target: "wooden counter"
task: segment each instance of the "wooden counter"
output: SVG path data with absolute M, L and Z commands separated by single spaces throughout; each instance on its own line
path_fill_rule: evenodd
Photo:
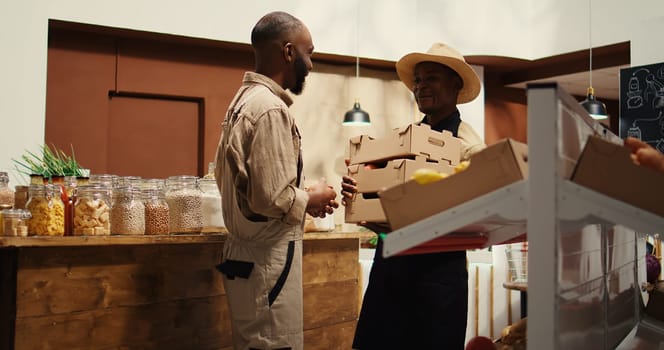
M 72 237 L 0 237 L 0 349 L 231 349 L 230 319 L 221 277 L 213 266 L 220 263 L 225 234 L 205 234 L 201 235 Z M 303 248 L 304 328 L 305 349 L 350 349 L 358 313 L 360 292 L 358 252 L 360 238 L 367 235 L 363 233 L 305 233 Z

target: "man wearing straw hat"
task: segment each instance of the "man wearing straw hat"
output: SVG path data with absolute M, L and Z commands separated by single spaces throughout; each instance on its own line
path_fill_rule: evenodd
M 468 280 L 465 251 L 400 256 L 387 258 L 382 258 L 382 240 L 379 239 L 354 339 L 353 349 L 464 349 L 467 316 Z M 471 126 L 462 121 L 457 105 L 475 100 L 480 91 L 480 82 L 478 77 L 459 52 L 447 45 L 436 43 L 425 53 L 411 53 L 404 56 L 395 64 L 399 78 L 413 93 L 419 109 L 425 115 L 422 121 L 438 131 L 447 130 L 462 141 L 461 160 L 467 160 L 473 154 L 484 148 L 485 144 Z M 357 181 L 345 175 L 342 184 L 342 200 L 351 199 L 356 190 Z M 373 223 L 361 223 L 376 232 L 389 232 L 391 228 Z

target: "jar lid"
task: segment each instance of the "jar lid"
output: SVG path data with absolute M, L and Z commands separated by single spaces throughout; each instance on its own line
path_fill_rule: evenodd
M 3 209 L 2 212 L 3 217 L 8 218 L 17 218 L 26 219 L 31 218 L 31 213 L 29 210 L 23 209 Z

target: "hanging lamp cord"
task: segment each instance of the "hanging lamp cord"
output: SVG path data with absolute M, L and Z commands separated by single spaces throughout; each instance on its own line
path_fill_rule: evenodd
M 593 84 L 592 79 L 592 30 L 592 4 L 591 6 L 592 0 L 588 0 L 589 16 L 589 57 L 590 55 L 589 62 L 589 77 L 590 87 L 592 88 Z
M 356 93 L 355 102 L 359 102 L 359 37 L 360 15 L 360 0 L 357 0 L 356 17 Z

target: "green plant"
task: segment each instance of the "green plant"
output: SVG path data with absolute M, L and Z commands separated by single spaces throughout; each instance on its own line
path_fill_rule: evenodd
M 82 169 L 75 159 L 73 145 L 71 148 L 71 156 L 67 155 L 65 152 L 53 145 L 50 147 L 44 144 L 41 148 L 41 154 L 37 154 L 26 150 L 26 153 L 22 155 L 20 160 L 12 159 L 15 163 L 16 169 L 18 172 L 26 175 L 37 174 L 41 175 L 46 178 L 57 176 L 83 176 Z

